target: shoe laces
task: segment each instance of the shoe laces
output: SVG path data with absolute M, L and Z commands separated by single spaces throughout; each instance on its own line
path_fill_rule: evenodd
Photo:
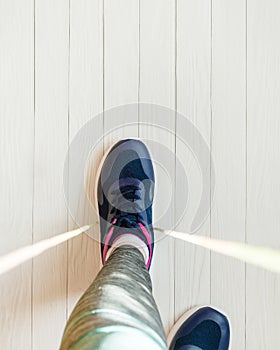
M 111 192 L 113 200 L 111 214 L 113 214 L 113 218 L 112 223 L 116 226 L 128 228 L 139 228 L 139 221 L 144 225 L 143 214 L 143 209 L 141 205 L 142 201 L 140 187 L 136 185 L 130 185 L 128 186 L 124 186 Z

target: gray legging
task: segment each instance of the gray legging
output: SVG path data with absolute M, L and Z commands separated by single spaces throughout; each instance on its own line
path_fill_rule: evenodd
M 101 270 L 94 281 L 78 302 L 73 311 L 65 328 L 60 350 L 72 349 L 87 350 L 91 349 L 106 350 L 131 350 L 145 349 L 154 350 L 167 350 L 167 345 L 161 319 L 156 304 L 152 295 L 152 287 L 149 273 L 146 268 L 143 256 L 137 248 L 133 248 L 129 246 L 123 246 L 116 249 L 111 255 L 105 265 Z

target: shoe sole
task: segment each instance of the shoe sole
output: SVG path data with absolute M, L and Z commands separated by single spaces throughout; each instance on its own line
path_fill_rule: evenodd
M 231 349 L 231 324 L 228 316 L 222 311 L 218 308 L 214 307 L 210 305 L 204 305 L 202 306 L 198 306 L 191 309 L 182 315 L 178 320 L 173 326 L 170 331 L 167 337 L 167 341 L 168 347 L 169 348 L 173 339 L 180 328 L 185 321 L 189 318 L 195 313 L 201 309 L 208 307 L 212 308 L 216 310 L 222 314 L 226 316 L 229 324 L 230 334 L 229 346 L 228 349 Z

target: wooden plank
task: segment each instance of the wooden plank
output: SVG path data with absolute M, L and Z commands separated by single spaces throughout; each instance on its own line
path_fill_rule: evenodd
M 211 215 L 211 236 L 216 238 L 244 242 L 245 238 L 246 192 L 246 7 L 243 0 L 233 2 L 227 1 L 214 0 L 212 4 L 212 21 L 213 25 L 212 32 L 212 154 L 214 159 L 216 184 L 215 189 L 215 197 Z M 228 315 L 232 326 L 232 341 L 231 345 L 233 349 L 245 349 L 245 265 L 233 259 L 212 253 L 211 258 L 211 304 L 218 307 Z
M 193 127 L 187 127 L 183 117 L 177 117 L 177 131 L 182 135 L 183 140 L 177 139 L 176 150 L 177 157 L 184 165 L 189 184 L 185 183 L 187 179 L 176 176 L 176 188 L 178 192 L 188 186 L 189 198 L 186 198 L 186 212 L 176 230 L 187 232 L 192 229 L 192 224 L 199 206 L 200 199 L 202 192 L 202 174 L 206 181 L 206 195 L 203 205 L 208 209 L 210 201 L 210 157 L 209 152 L 205 152 L 205 143 L 210 145 L 211 110 L 210 105 L 210 77 L 211 55 L 211 14 L 210 1 L 197 1 L 193 2 L 178 0 L 177 11 L 177 110 L 192 123 Z M 176 240 L 175 249 L 175 315 L 176 319 L 187 310 L 197 305 L 210 303 L 210 252 Z M 210 231 L 209 217 L 195 233 L 207 235 Z M 203 175 L 195 159 L 198 155 L 203 163 L 204 173 Z M 194 145 L 197 154 L 193 154 L 188 148 L 188 144 Z
M 1 165 L 0 179 L 1 237 L 1 245 L 0 249 L 1 255 L 32 242 L 32 201 L 33 179 L 33 139 L 34 117 L 33 60 L 34 50 L 33 1 L 19 1 L 0 2 L 0 30 L 1 34 L 0 47 L 0 145 L 0 161 Z M 6 349 L 31 349 L 31 283 L 32 265 L 31 261 L 0 277 L 0 308 L 1 348 Z
M 121 0 L 117 2 L 113 0 L 105 0 L 104 5 L 104 112 L 104 151 L 115 141 L 125 137 L 138 136 L 138 115 L 129 113 L 129 108 L 119 109 L 114 113 L 107 112 L 110 108 L 137 102 L 138 92 L 138 35 L 138 0 Z
M 63 165 L 68 143 L 68 65 L 69 5 L 68 1 L 39 1 L 35 2 L 35 147 L 34 192 L 34 242 L 67 230 L 67 211 L 65 206 L 63 188 Z M 33 265 L 34 270 L 33 279 L 33 349 L 47 349 L 59 347 L 60 339 L 66 320 L 66 286 L 67 258 L 66 243 L 35 259 Z
M 76 139 L 78 131 L 85 130 L 83 134 L 91 137 L 82 140 L 81 147 L 81 154 L 78 160 L 72 155 L 70 147 L 69 180 L 69 190 L 77 186 L 75 175 L 72 171 L 82 156 L 88 156 L 93 162 L 86 164 L 90 173 L 86 180 L 88 184 L 87 188 L 93 189 L 95 178 L 95 173 L 102 154 L 103 146 L 103 141 L 98 139 L 102 137 L 103 127 L 103 116 L 98 114 L 102 112 L 103 88 L 103 63 L 102 54 L 103 50 L 102 25 L 102 3 L 97 0 L 93 1 L 89 0 L 82 2 L 75 0 L 70 3 L 70 70 L 69 93 L 69 131 L 70 145 Z M 100 248 L 99 243 L 85 235 L 72 239 L 68 245 L 68 317 L 77 301 L 87 288 L 99 270 L 100 266 Z M 70 207 L 69 227 L 90 223 L 94 214 L 85 204 L 87 200 L 82 184 L 77 199 L 72 200 L 74 208 Z M 90 154 L 83 154 L 86 150 L 86 143 L 95 147 Z M 92 131 L 89 136 L 88 130 Z M 91 195 L 89 199 L 93 202 Z
M 175 137 L 174 133 L 175 127 L 175 13 L 175 1 L 165 0 L 140 1 L 140 67 L 139 102 L 143 102 L 167 107 L 167 110 L 151 105 L 140 105 L 139 120 L 139 135 L 150 147 L 156 170 L 156 192 L 154 210 L 154 226 L 166 226 L 171 227 L 174 219 L 174 199 L 169 204 L 169 197 L 174 194 L 175 178 Z M 156 241 L 154 259 L 151 270 L 154 297 L 158 305 L 166 333 L 174 322 L 174 240 L 168 236 L 164 240 Z
M 272 247 L 279 248 L 279 236 L 280 218 L 279 214 L 280 198 L 280 188 L 279 184 L 280 172 L 280 156 L 279 139 L 280 121 L 279 117 L 280 109 L 279 91 L 280 87 L 280 73 L 279 66 L 280 52 L 279 45 L 280 25 L 279 21 L 280 5 L 278 1 L 268 1 L 259 0 L 255 1 L 248 1 L 248 54 L 248 161 L 248 201 L 247 238 L 248 242 Z M 247 323 L 246 343 L 247 350 L 256 349 L 278 349 L 280 345 L 278 333 L 280 318 L 280 276 L 252 267 L 248 266 L 247 273 L 247 291 L 246 295 Z

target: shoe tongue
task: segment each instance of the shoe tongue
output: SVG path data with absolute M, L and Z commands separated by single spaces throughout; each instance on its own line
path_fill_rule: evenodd
M 122 178 L 113 183 L 110 187 L 108 193 L 108 200 L 113 206 L 118 208 L 119 200 L 127 201 L 127 214 L 131 213 L 135 213 L 132 203 L 130 208 L 129 202 L 133 203 L 137 202 L 139 208 L 145 208 L 145 188 L 143 183 L 139 180 L 135 178 Z
M 130 228 L 139 227 L 139 225 L 135 220 L 135 216 L 131 217 L 130 217 L 128 213 L 126 216 L 124 216 L 120 217 L 117 223 L 116 222 L 116 226 L 118 226 L 126 228 Z
M 129 187 L 137 189 L 141 190 L 140 191 L 144 189 L 144 186 L 142 182 L 136 178 L 122 178 L 112 183 L 110 187 L 108 189 L 108 193 L 114 193 L 119 192 L 123 193 L 125 189 L 129 188 Z
M 124 234 L 133 234 L 138 235 L 142 232 L 140 226 L 137 225 L 136 227 L 128 226 L 130 225 L 126 226 L 122 225 L 123 226 L 115 226 L 114 229 L 114 233 L 115 235 Z
M 131 188 L 144 189 L 143 182 L 136 178 L 122 178 L 118 180 L 118 186 L 122 193 L 123 192 L 123 188 L 124 189 L 131 187 Z

